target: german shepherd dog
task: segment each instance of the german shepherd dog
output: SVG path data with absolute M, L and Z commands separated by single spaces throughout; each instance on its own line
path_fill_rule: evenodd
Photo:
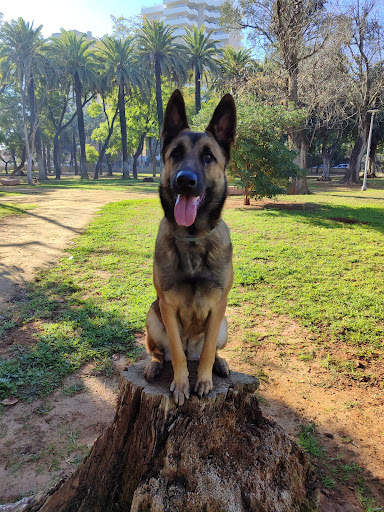
M 227 193 L 225 170 L 230 158 L 230 150 L 234 141 L 236 125 L 236 110 L 233 98 L 228 94 L 224 96 L 217 107 L 209 124 L 204 133 L 193 132 L 189 129 L 183 97 L 177 89 L 172 95 L 166 108 L 162 132 L 162 154 L 164 165 L 159 189 L 161 202 L 165 215 L 160 224 L 155 247 L 153 277 L 158 299 L 150 307 L 146 322 L 146 348 L 153 357 L 145 369 L 145 378 L 151 382 L 162 369 L 164 360 L 172 360 L 174 376 L 170 389 L 177 404 L 181 406 L 190 394 L 187 360 L 199 360 L 197 375 L 194 391 L 201 397 L 213 390 L 212 370 L 222 376 L 229 375 L 229 367 L 225 360 L 217 356 L 217 350 L 225 345 L 227 340 L 227 322 L 225 316 L 228 293 L 233 283 L 232 248 L 228 227 L 220 217 Z

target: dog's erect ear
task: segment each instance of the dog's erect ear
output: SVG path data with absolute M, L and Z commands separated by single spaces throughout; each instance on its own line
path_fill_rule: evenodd
M 163 152 L 170 142 L 172 140 L 184 129 L 189 128 L 186 113 L 184 100 L 180 91 L 177 88 L 173 93 L 169 100 L 165 111 L 162 132 Z
M 205 132 L 211 132 L 219 144 L 224 150 L 229 160 L 230 154 L 230 150 L 234 142 L 236 129 L 236 107 L 233 98 L 230 94 L 226 94 L 221 100 L 215 110 L 211 120 Z

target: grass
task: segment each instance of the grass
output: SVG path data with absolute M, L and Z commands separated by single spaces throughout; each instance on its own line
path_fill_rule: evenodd
M 320 187 L 314 196 L 283 197 L 291 203 L 306 206 L 288 210 L 274 209 L 272 202 L 266 209 L 239 208 L 226 210 L 224 216 L 230 226 L 234 248 L 235 284 L 229 296 L 229 305 L 242 308 L 248 318 L 265 310 L 293 318 L 308 329 L 328 352 L 323 364 L 330 372 L 340 372 L 359 380 L 363 374 L 371 379 L 370 373 L 355 366 L 351 353 L 368 361 L 383 358 L 384 322 L 384 281 L 379 278 L 384 268 L 384 225 L 383 190 L 372 190 L 362 200 L 359 191 L 323 193 Z M 116 352 L 127 352 L 134 355 L 134 333 L 144 330 L 146 312 L 155 295 L 152 285 L 152 259 L 157 228 L 161 213 L 158 199 L 112 203 L 105 207 L 82 236 L 78 238 L 57 266 L 41 275 L 39 281 L 29 287 L 27 296 L 16 308 L 24 323 L 32 322 L 40 327 L 33 347 L 15 347 L 9 357 L 0 363 L 0 397 L 14 394 L 28 400 L 47 394 L 61 383 L 63 378 L 89 361 L 94 361 L 106 372 L 111 371 L 111 355 Z M 304 361 L 310 361 L 316 354 L 311 350 L 301 349 L 297 356 Z M 14 318 L 4 318 L 3 332 L 16 323 Z M 358 223 L 346 224 L 333 218 L 354 218 Z M 342 349 L 342 354 L 331 355 L 335 346 Z
M 318 194 L 314 196 L 285 198 L 294 204 L 304 202 L 305 208 L 299 207 L 290 210 L 274 209 L 274 204 L 262 210 L 252 210 L 241 208 L 227 212 L 226 219 L 232 229 L 232 238 L 235 249 L 234 261 L 236 269 L 235 286 L 228 302 L 234 306 L 250 305 L 254 313 L 268 309 L 276 313 L 286 315 L 297 320 L 314 334 L 324 347 L 332 348 L 334 344 L 343 344 L 354 352 L 356 356 L 367 359 L 382 356 L 384 345 L 384 283 L 380 276 L 384 268 L 384 255 L 382 249 L 384 238 L 384 190 L 373 190 L 367 198 L 360 199 L 360 192 Z M 329 366 L 346 373 L 360 375 L 349 359 L 338 361 L 330 357 Z M 352 219 L 358 222 L 350 225 L 335 219 Z
M 19 215 L 23 215 L 27 214 L 27 212 L 37 207 L 36 206 L 36 205 L 31 204 L 25 205 L 21 205 L 17 203 L 0 203 L 0 221 L 7 217 L 12 216 Z

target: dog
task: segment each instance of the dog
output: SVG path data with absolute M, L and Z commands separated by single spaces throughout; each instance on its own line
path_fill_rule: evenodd
M 205 133 L 194 132 L 189 129 L 183 97 L 177 89 L 170 98 L 165 111 L 162 132 L 162 155 L 164 166 L 161 176 L 159 191 L 164 217 L 161 221 L 156 241 L 153 268 L 153 280 L 158 299 L 150 306 L 146 321 L 146 347 L 152 358 L 145 368 L 145 378 L 151 383 L 161 371 L 165 360 L 172 360 L 174 378 L 170 388 L 177 405 L 183 405 L 190 395 L 190 388 L 187 360 L 199 360 L 194 390 L 200 398 L 213 390 L 212 370 L 222 376 L 229 376 L 229 366 L 225 360 L 217 356 L 217 350 L 225 346 L 227 339 L 227 322 L 225 315 L 228 293 L 233 283 L 232 246 L 228 227 L 220 216 L 227 196 L 226 168 L 230 159 L 230 151 L 235 139 L 236 121 L 236 108 L 232 95 L 226 94 L 216 108 Z

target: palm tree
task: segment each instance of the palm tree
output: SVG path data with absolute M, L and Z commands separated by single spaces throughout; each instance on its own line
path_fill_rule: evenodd
M 24 134 L 26 147 L 28 158 L 27 171 L 29 184 L 32 184 L 32 168 L 33 150 L 35 145 L 39 171 L 39 178 L 42 180 L 47 179 L 42 156 L 41 136 L 41 132 L 36 101 L 35 82 L 39 62 L 42 58 L 41 53 L 44 41 L 41 35 L 42 25 L 36 28 L 36 29 L 22 18 L 17 18 L 19 19 L 4 23 L 0 32 L 0 41 L 1 45 L 0 56 L 4 58 L 13 70 L 13 74 L 16 84 L 19 88 L 21 93 L 24 124 Z M 27 110 L 29 110 L 30 134 L 27 126 Z
M 203 24 L 199 30 L 195 24 L 192 31 L 186 28 L 186 35 L 182 37 L 186 44 L 188 57 L 187 66 L 188 69 L 193 69 L 195 73 L 195 102 L 196 114 L 201 110 L 201 81 L 206 71 L 213 73 L 218 71 L 218 61 L 216 57 L 220 52 L 216 46 L 219 42 L 219 40 L 211 40 L 210 38 L 213 31 L 211 31 L 207 34 L 205 34 L 205 28 Z
M 243 49 L 237 50 L 231 46 L 226 46 L 220 63 L 221 71 L 221 79 L 219 84 L 220 88 L 226 90 L 231 89 L 232 93 L 236 95 L 238 87 L 247 80 L 248 74 L 253 72 L 260 71 L 261 69 L 260 65 L 253 60 L 251 56 L 251 49 Z
M 115 84 L 118 88 L 118 108 L 119 112 L 123 159 L 123 178 L 129 178 L 128 159 L 127 134 L 125 103 L 125 99 L 126 93 L 129 97 L 134 89 L 138 89 L 143 92 L 146 88 L 147 84 L 143 74 L 138 64 L 136 50 L 133 38 L 123 39 L 109 36 L 105 36 L 102 40 L 101 54 L 104 58 L 106 67 L 106 79 L 109 84 Z
M 86 142 L 84 123 L 83 104 L 83 93 L 92 92 L 96 89 L 98 81 L 98 76 L 97 71 L 98 67 L 95 55 L 91 50 L 94 42 L 87 40 L 85 35 L 77 36 L 75 33 L 61 29 L 61 38 L 54 38 L 51 42 L 52 47 L 66 64 L 68 72 L 72 78 L 72 83 L 75 97 L 80 147 L 80 160 L 81 164 L 80 171 L 81 178 L 88 179 L 88 172 L 85 148 Z
M 176 36 L 172 35 L 175 30 L 165 25 L 163 21 L 154 20 L 153 22 L 146 21 L 138 35 L 138 40 L 139 54 L 142 64 L 143 69 L 145 69 L 155 77 L 155 84 L 158 124 L 160 133 L 163 122 L 163 107 L 161 81 L 163 76 L 179 82 L 186 80 L 185 61 L 185 47 L 175 42 Z

